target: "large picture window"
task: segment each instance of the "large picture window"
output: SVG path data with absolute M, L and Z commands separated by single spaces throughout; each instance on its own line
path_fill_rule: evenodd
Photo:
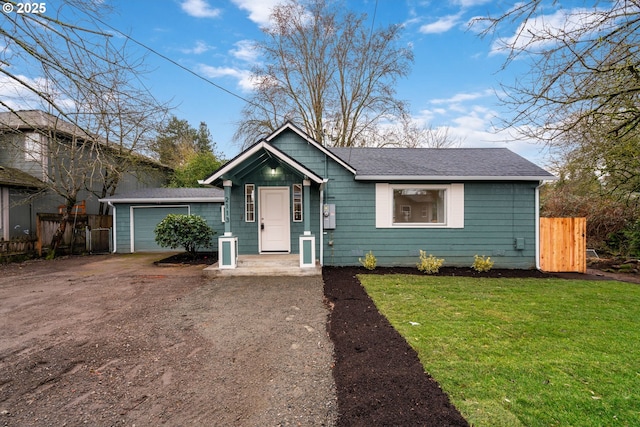
M 376 188 L 376 228 L 464 228 L 464 184 L 403 184 L 377 183 Z
M 393 189 L 393 224 L 405 224 L 409 223 L 416 224 L 446 224 L 445 209 L 445 199 L 446 189 L 441 189 L 411 188 Z
M 245 184 L 245 222 L 255 222 L 255 184 Z

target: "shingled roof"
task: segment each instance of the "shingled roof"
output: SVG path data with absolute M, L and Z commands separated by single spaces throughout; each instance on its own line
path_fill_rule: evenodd
M 224 198 L 224 192 L 222 189 L 210 187 L 211 188 L 151 188 L 139 190 L 100 199 L 100 201 L 108 201 L 118 203 L 151 203 L 206 202 L 223 202 Z
M 505 148 L 338 148 L 329 148 L 330 151 L 356 170 L 356 180 L 440 180 L 444 179 L 475 180 L 549 180 L 556 179 L 553 175 L 524 158 Z
M 42 189 L 46 186 L 42 181 L 29 174 L 18 169 L 0 166 L 0 185 L 3 186 L 24 188 L 37 189 Z

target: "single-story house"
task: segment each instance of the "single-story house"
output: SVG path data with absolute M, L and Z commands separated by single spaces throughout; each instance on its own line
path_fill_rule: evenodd
M 179 208 L 203 215 L 218 232 L 216 242 L 219 252 L 220 268 L 235 268 L 238 255 L 280 253 L 299 254 L 301 267 L 319 265 L 354 266 L 371 250 L 380 266 L 416 266 L 420 249 L 445 260 L 445 266 L 470 266 L 475 255 L 491 256 L 496 268 L 535 268 L 538 260 L 539 188 L 544 181 L 554 179 L 554 175 L 505 148 L 334 148 L 323 146 L 289 121 L 267 137 L 248 148 L 200 183 L 215 187 L 208 196 L 193 202 L 204 204 L 197 208 L 185 199 L 170 197 L 135 198 L 131 197 L 106 199 L 115 207 L 117 252 L 142 250 L 135 237 L 148 233 L 148 226 L 165 212 Z M 154 220 L 141 219 L 154 215 Z

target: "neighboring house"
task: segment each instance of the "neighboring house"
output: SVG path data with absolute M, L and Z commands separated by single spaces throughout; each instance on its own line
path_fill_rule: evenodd
M 170 169 L 152 160 L 136 154 L 118 154 L 115 146 L 109 146 L 99 138 L 92 138 L 71 123 L 45 112 L 29 110 L 25 111 L 0 113 L 0 166 L 4 168 L 8 182 L 0 181 L 2 188 L 0 195 L 2 237 L 6 239 L 28 235 L 35 236 L 36 218 L 37 213 L 59 213 L 59 207 L 65 203 L 64 198 L 52 190 L 52 181 L 57 175 L 56 168 L 63 169 L 69 162 L 71 144 L 75 144 L 78 150 L 75 155 L 83 156 L 82 165 L 94 164 L 96 153 L 100 152 L 102 169 L 98 168 L 92 171 L 88 168 L 77 173 L 73 178 L 81 181 L 83 189 L 78 194 L 77 203 L 82 205 L 87 214 L 99 214 L 99 202 L 96 194 L 100 194 L 104 181 L 102 173 L 106 164 L 123 158 L 132 159 L 130 166 L 119 180 L 118 191 L 130 191 L 142 188 L 163 186 L 167 181 Z
M 28 221 L 23 221 L 31 217 L 30 204 L 22 202 L 31 198 L 37 197 L 45 187 L 43 182 L 29 174 L 20 170 L 6 167 L 0 165 L 0 239 L 5 240 L 9 240 L 13 238 L 30 237 L 33 229 Z
M 491 256 L 496 268 L 533 268 L 537 266 L 538 234 L 538 187 L 546 180 L 554 179 L 553 175 L 507 149 L 477 148 L 426 149 L 332 148 L 323 146 L 291 123 L 287 123 L 265 139 L 248 148 L 201 182 L 224 189 L 223 214 L 214 206 L 202 214 L 218 231 L 220 268 L 234 268 L 238 254 L 299 253 L 301 266 L 326 265 L 359 265 L 359 259 L 372 250 L 380 266 L 416 266 L 420 249 L 444 259 L 447 266 L 471 266 L 475 254 Z M 131 216 L 120 218 L 122 209 L 116 211 L 116 227 L 134 226 Z M 117 229 L 117 240 L 132 241 L 128 231 Z M 133 251 L 132 247 L 118 245 L 117 251 Z

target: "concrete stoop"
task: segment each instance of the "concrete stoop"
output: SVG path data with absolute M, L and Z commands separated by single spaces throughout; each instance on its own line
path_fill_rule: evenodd
M 205 268 L 202 272 L 207 276 L 217 277 L 234 276 L 319 276 L 322 274 L 322 270 L 318 262 L 315 267 L 300 268 L 299 264 L 300 260 L 298 254 L 263 254 L 259 255 L 239 255 L 236 269 L 219 269 L 217 263 Z

